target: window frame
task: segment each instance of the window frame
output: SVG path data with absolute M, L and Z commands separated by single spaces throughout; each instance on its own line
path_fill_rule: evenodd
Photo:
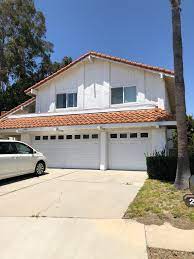
M 90 139 L 90 135 L 88 134 L 83 134 L 82 139 L 85 140 L 89 140 Z
M 141 132 L 140 134 L 140 138 L 146 139 L 149 138 L 149 133 L 147 132 Z M 144 133 L 146 136 L 143 136 Z
M 77 92 L 68 92 L 66 93 L 57 93 L 56 96 L 56 109 L 68 109 L 77 108 L 77 96 L 78 96 Z M 59 94 L 60 95 L 65 95 L 65 107 L 58 107 L 58 102 L 57 102 Z M 68 105 L 69 101 L 69 96 L 72 95 L 73 95 L 73 106 L 70 106 Z
M 137 139 L 138 139 L 138 133 L 136 132 L 130 132 L 129 134 L 129 138 L 134 140 Z
M 122 139 L 127 139 L 128 138 L 128 134 L 126 133 L 119 133 L 119 138 Z
M 91 138 L 95 140 L 95 139 L 99 139 L 99 134 L 95 133 L 91 135 Z
M 110 101 L 111 105 L 122 105 L 126 104 L 124 105 L 131 103 L 136 103 L 137 101 L 137 86 L 135 85 L 130 85 L 132 86 L 127 86 L 111 87 Z M 119 89 L 121 88 L 122 90 L 122 102 L 120 103 L 112 103 L 112 98 L 113 100 L 112 95 L 112 89 Z M 133 101 L 125 102 L 125 92 L 127 88 L 133 88 L 131 87 L 135 87 L 135 101 Z
M 66 93 L 57 93 L 56 96 L 56 109 L 63 109 L 67 108 L 67 98 Z M 65 107 L 58 107 L 58 98 L 60 95 L 65 96 Z
M 58 138 L 56 139 L 60 140 L 64 140 L 64 135 L 58 135 Z
M 73 139 L 73 135 L 69 134 L 67 135 L 66 136 L 66 140 L 72 140 Z
M 118 139 L 118 133 L 110 133 L 110 139 Z M 114 137 L 113 138 L 113 136 L 114 136 Z

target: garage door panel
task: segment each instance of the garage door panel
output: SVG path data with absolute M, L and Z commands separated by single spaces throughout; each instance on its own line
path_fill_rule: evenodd
M 146 154 L 150 152 L 151 148 L 151 145 L 150 138 L 141 138 L 141 134 L 139 133 L 138 132 L 137 137 L 134 141 L 134 139 L 130 139 L 130 133 L 128 133 L 126 138 L 125 140 L 119 139 L 120 133 L 115 133 L 117 134 L 117 138 L 113 139 L 111 139 L 109 134 L 109 143 L 108 147 L 109 159 L 109 168 L 111 169 L 132 170 L 146 170 Z
M 82 168 L 95 169 L 99 169 L 99 163 L 100 165 L 99 156 L 100 158 L 99 149 L 99 140 L 94 140 L 90 139 L 84 140 L 74 140 L 76 139 L 69 140 L 63 139 L 65 140 L 49 140 L 45 143 L 42 139 L 39 141 L 33 141 L 33 147 L 44 154 L 47 158 L 49 167 L 68 168 Z

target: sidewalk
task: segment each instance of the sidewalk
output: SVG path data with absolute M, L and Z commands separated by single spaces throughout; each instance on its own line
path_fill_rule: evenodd
M 130 259 L 147 259 L 147 255 L 144 225 L 136 222 L 119 219 L 98 219 L 58 218 L 48 218 L 42 217 L 38 218 L 20 217 L 0 217 L 0 227 L 1 231 L 0 240 L 0 259 L 83 259 Z
M 132 220 L 113 219 L 106 219 L 51 218 L 43 217 L 38 218 L 20 217 L 0 217 L 0 227 L 1 231 L 0 240 L 0 259 L 8 259 L 12 258 L 17 259 L 65 259 L 105 259 L 109 258 L 116 259 L 126 259 L 130 258 L 137 259 L 147 259 L 147 246 L 150 247 L 190 252 L 194 250 L 194 230 L 183 230 L 177 229 L 167 224 L 160 226 L 151 225 L 147 226 Z
M 184 230 L 175 228 L 168 223 L 164 223 L 166 224 L 160 226 L 154 225 L 147 225 L 145 226 L 145 230 L 147 245 L 149 247 L 159 248 L 166 249 L 182 251 L 190 252 L 194 252 L 194 230 Z

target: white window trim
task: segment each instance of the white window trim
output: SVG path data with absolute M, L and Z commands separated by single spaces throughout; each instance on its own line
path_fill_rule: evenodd
M 123 106 L 123 107 L 131 105 L 133 106 L 133 105 L 138 103 L 137 100 L 137 86 L 135 85 L 131 85 L 129 86 L 119 86 L 111 87 L 110 96 L 110 107 L 114 107 Z M 128 88 L 130 87 L 135 87 L 136 89 L 136 101 L 134 102 L 124 102 L 124 88 Z M 123 90 L 123 102 L 118 104 L 112 104 L 112 89 L 116 89 L 118 88 L 122 88 Z
M 57 94 L 56 92 L 55 98 L 56 110 L 59 111 L 69 110 L 69 111 L 73 110 L 77 110 L 78 108 L 78 93 L 76 92 L 58 92 Z M 68 103 L 67 99 L 68 101 L 67 95 L 68 95 L 71 94 L 77 94 L 77 106 L 75 107 L 67 107 L 67 101 Z M 66 107 L 61 108 L 57 108 L 57 95 L 62 95 L 60 94 L 65 94 L 66 96 Z

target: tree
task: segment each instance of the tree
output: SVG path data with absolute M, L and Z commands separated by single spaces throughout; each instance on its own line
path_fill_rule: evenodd
M 194 155 L 194 119 L 192 115 L 188 115 L 186 121 L 187 119 L 187 135 L 188 145 L 189 155 L 192 156 Z M 174 154 L 177 154 L 177 148 L 178 141 L 177 136 L 177 130 L 173 130 L 173 141 L 175 150 L 174 150 L 176 153 Z
M 23 80 L 27 77 L 31 77 L 38 68 L 38 64 L 42 62 L 43 58 L 46 56 L 50 57 L 51 52 L 52 54 L 53 45 L 49 42 L 45 40 L 46 29 L 44 16 L 42 12 L 36 10 L 33 0 L 0 0 L 0 35 L 2 36 L 1 41 L 1 48 L 3 56 L 6 61 L 2 70 L 6 70 L 8 74 L 7 76 L 14 80 Z
M 0 111 L 4 110 L 8 110 L 28 99 L 28 97 L 24 92 L 24 90 L 54 72 L 59 68 L 71 62 L 71 58 L 67 57 L 60 63 L 51 61 L 51 54 L 53 50 L 53 44 L 47 41 L 46 40 L 46 31 L 45 18 L 42 12 L 36 10 L 33 0 L 0 0 L 0 90 L 0 100 L 4 100 L 0 104 Z
M 182 44 L 181 21 L 181 17 L 180 13 L 181 9 L 181 0 L 170 0 L 172 11 L 172 16 L 173 38 L 173 47 L 174 59 L 175 81 L 175 91 L 176 113 L 177 126 L 178 140 L 178 153 L 176 178 L 174 184 L 177 189 L 185 189 L 189 188 L 189 178 L 191 174 L 190 170 L 189 159 L 188 148 L 187 131 L 186 114 L 185 93 L 185 89 L 183 69 L 183 63 Z
M 43 61 L 39 68 L 38 72 L 36 74 L 36 81 L 40 81 L 41 80 L 45 77 L 50 75 L 55 72 L 61 68 L 66 66 L 72 62 L 72 58 L 70 57 L 65 56 L 62 60 L 61 62 L 52 62 L 49 58 L 45 56 Z

